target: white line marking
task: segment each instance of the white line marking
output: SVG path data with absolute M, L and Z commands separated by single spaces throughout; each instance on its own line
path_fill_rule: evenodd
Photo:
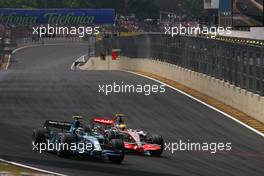
M 85 62 L 85 58 L 84 60 L 85 55 L 82 56 L 75 61 L 79 62 Z
M 74 63 L 75 65 L 74 61 L 71 66 L 71 70 L 74 70 Z
M 86 54 L 84 55 L 83 55 L 74 61 L 71 66 L 71 70 L 75 70 L 75 68 L 79 68 L 81 62 L 85 63 L 85 58 Z M 76 66 L 75 65 L 76 62 L 79 62 Z
M 178 89 L 154 78 L 152 78 L 148 76 L 138 73 L 132 71 L 128 71 L 124 70 L 123 71 L 134 74 L 144 77 L 157 82 L 161 84 L 163 84 L 172 89 L 175 90 L 180 93 L 200 103 L 220 113 L 228 117 L 236 122 L 249 129 L 263 137 L 264 137 L 264 134 L 257 130 L 244 123 L 240 121 L 234 117 L 214 107 L 194 97 Z
M 13 165 L 21 167 L 28 169 L 30 169 L 36 171 L 45 173 L 54 175 L 59 176 L 67 176 L 67 175 L 54 172 L 49 171 L 42 169 L 37 168 L 22 164 L 10 161 L 4 160 L 5 159 L 0 159 L 0 162 L 2 162 Z
M 19 51 L 27 48 L 33 47 L 42 46 L 39 44 L 35 45 L 30 45 L 17 48 L 16 49 L 12 51 L 12 55 L 13 54 Z
M 11 58 L 11 54 L 9 54 L 8 57 L 8 61 L 5 69 L 7 70 L 9 66 Z

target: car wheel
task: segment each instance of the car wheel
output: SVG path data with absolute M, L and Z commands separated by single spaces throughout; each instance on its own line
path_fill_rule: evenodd
M 58 135 L 57 144 L 61 145 L 60 146 L 56 151 L 58 156 L 63 158 L 67 158 L 70 157 L 70 156 L 72 152 L 70 149 L 70 145 L 75 142 L 75 136 L 72 134 L 60 134 L 62 135 Z
M 125 153 L 125 149 L 123 140 L 119 139 L 113 139 L 110 141 L 110 145 L 111 145 L 113 150 L 117 150 L 121 151 L 121 155 L 119 156 L 109 156 L 109 159 L 112 163 L 119 164 L 124 160 Z
M 46 139 L 47 129 L 45 128 L 41 128 L 39 129 L 35 129 L 33 130 L 32 139 L 32 145 L 34 146 L 38 145 L 42 143 L 46 143 Z M 32 148 L 35 150 L 40 150 L 37 148 Z
M 160 156 L 162 154 L 164 146 L 164 141 L 162 137 L 163 136 L 157 135 L 152 135 L 149 140 L 151 142 L 149 143 L 160 145 L 161 147 L 161 149 L 156 151 L 150 151 L 150 154 L 153 156 Z

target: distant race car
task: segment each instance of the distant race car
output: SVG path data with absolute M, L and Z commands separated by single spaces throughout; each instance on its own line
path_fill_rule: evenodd
M 34 129 L 33 134 L 32 141 L 32 145 L 35 146 L 42 144 L 52 144 L 56 145 L 63 144 L 61 145 L 67 144 L 72 147 L 64 148 L 62 149 L 58 147 L 53 149 L 52 151 L 46 150 L 52 152 L 56 153 L 57 155 L 61 157 L 80 156 L 96 158 L 103 159 L 108 158 L 111 162 L 119 164 L 123 161 L 125 155 L 124 142 L 120 139 L 109 139 L 105 138 L 102 134 L 93 131 L 87 126 L 82 127 L 82 125 L 79 120 L 81 117 L 75 116 L 73 122 L 64 122 L 47 120 L 44 124 L 43 128 L 38 129 Z M 88 149 L 82 146 L 88 146 Z M 39 150 L 39 148 L 36 149 Z
M 124 120 L 127 117 L 123 114 L 116 114 L 114 118 L 110 119 L 101 117 L 96 117 L 92 119 L 92 123 L 91 127 L 99 133 L 100 133 L 109 139 L 122 139 L 124 142 L 125 148 L 127 152 L 135 152 L 147 155 L 154 156 L 159 156 L 162 154 L 164 146 L 164 142 L 163 138 L 159 135 L 153 134 L 155 135 L 148 135 L 145 131 L 138 129 L 127 129 Z

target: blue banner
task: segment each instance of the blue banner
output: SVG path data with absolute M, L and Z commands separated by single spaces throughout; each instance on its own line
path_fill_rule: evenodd
M 0 24 L 23 25 L 23 26 L 40 24 L 74 25 L 80 25 L 103 24 L 113 24 L 115 17 L 115 13 L 114 9 L 9 9 L 3 8 L 5 9 L 0 9 Z

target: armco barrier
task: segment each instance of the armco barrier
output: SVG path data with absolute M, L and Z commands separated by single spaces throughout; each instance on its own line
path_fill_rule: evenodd
M 164 62 L 151 59 L 143 59 L 141 58 L 133 59 L 126 57 L 121 57 L 121 59 L 116 61 L 111 61 L 111 56 L 107 56 L 105 61 L 100 58 L 101 57 L 92 58 L 87 62 L 85 66 L 81 67 L 82 69 L 97 70 L 134 70 L 146 72 L 158 75 L 172 80 L 205 94 L 237 109 L 251 116 L 264 123 L 264 97 L 245 90 L 230 84 L 222 80 L 220 80 L 202 73 L 195 72 L 185 68 L 172 64 Z
M 160 60 L 177 65 L 181 67 L 211 76 L 247 90 L 264 96 L 264 48 L 259 46 L 254 46 L 209 39 L 201 37 L 185 36 L 176 36 L 172 37 L 168 35 L 158 34 L 142 34 L 142 35 L 126 37 L 117 37 L 109 39 L 105 39 L 97 43 L 97 55 L 104 54 L 110 54 L 111 49 L 117 48 L 121 50 L 122 55 L 133 58 L 151 58 L 156 60 Z

